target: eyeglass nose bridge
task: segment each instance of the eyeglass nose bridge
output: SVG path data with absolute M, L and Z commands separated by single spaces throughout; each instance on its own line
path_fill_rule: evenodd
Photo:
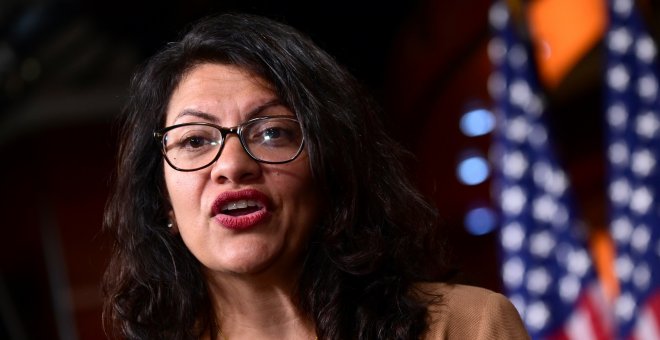
M 238 139 L 239 144 L 245 153 L 252 159 L 256 161 L 260 161 L 252 155 L 244 141 L 241 135 L 242 130 L 242 126 L 236 126 L 227 128 L 223 127 L 217 127 L 220 131 L 221 137 L 220 147 L 214 159 L 209 165 L 217 162 L 221 155 L 223 151 L 226 144 L 227 139 L 230 134 L 234 134 Z
M 221 150 L 223 146 L 224 148 L 224 143 L 227 138 L 229 134 L 234 134 L 238 137 L 242 145 L 242 139 L 240 135 L 241 126 L 235 126 L 233 127 L 228 128 L 222 127 L 216 127 L 220 130 L 221 138 L 222 138 L 221 143 Z

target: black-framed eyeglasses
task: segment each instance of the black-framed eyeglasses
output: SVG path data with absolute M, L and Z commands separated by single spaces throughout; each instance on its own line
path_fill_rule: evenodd
M 214 163 L 219 157 L 228 134 L 233 133 L 237 135 L 243 148 L 250 157 L 259 162 L 274 164 L 286 163 L 294 160 L 302 152 L 304 140 L 300 124 L 296 119 L 290 116 L 264 116 L 251 119 L 237 126 L 231 127 L 224 127 L 210 123 L 198 122 L 179 124 L 163 128 L 154 132 L 153 136 L 161 145 L 161 149 L 167 163 L 173 168 L 180 171 L 194 171 L 202 169 Z

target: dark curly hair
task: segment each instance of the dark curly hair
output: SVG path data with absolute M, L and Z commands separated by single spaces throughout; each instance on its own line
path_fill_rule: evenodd
M 388 135 L 379 121 L 379 111 L 352 76 L 307 38 L 292 28 L 265 18 L 250 15 L 225 14 L 206 18 L 193 25 L 180 41 L 170 43 L 141 67 L 132 80 L 130 94 L 120 125 L 118 166 L 113 191 L 106 208 L 104 226 L 113 236 L 113 254 L 104 277 L 104 325 L 108 336 L 131 339 L 195 339 L 218 328 L 200 263 L 188 250 L 180 237 L 166 227 L 170 206 L 164 185 L 163 162 L 158 146 L 152 138 L 152 131 L 163 127 L 170 96 L 184 75 L 200 63 L 217 63 L 237 66 L 269 82 L 282 102 L 295 113 L 302 126 L 312 174 L 325 205 L 322 215 L 314 226 L 297 285 L 296 300 L 301 311 L 313 320 L 319 339 L 418 339 L 427 328 L 427 306 L 439 297 L 427 299 L 413 292 L 416 282 L 439 280 L 445 273 L 437 212 L 418 192 L 407 178 L 401 161 L 407 155 Z

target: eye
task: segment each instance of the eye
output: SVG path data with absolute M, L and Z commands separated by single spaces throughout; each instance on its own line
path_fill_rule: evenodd
M 210 141 L 209 141 L 204 138 L 200 136 L 190 136 L 185 139 L 181 142 L 180 143 L 181 147 L 190 148 L 198 148 L 202 147 L 207 144 L 210 144 Z
M 171 147 L 167 149 L 175 149 L 180 151 L 195 152 L 211 148 L 219 144 L 220 137 L 218 132 L 216 132 L 214 128 L 195 126 L 184 126 L 171 130 L 166 139 L 171 143 Z
M 281 128 L 277 127 L 272 127 L 263 131 L 262 135 L 263 139 L 267 141 L 270 140 L 280 138 L 284 133 Z
M 300 129 L 298 124 L 295 120 L 281 119 L 267 119 L 259 122 L 251 126 L 246 137 L 249 144 L 257 144 L 266 145 L 274 147 L 285 147 L 294 144 L 298 144 L 300 137 Z

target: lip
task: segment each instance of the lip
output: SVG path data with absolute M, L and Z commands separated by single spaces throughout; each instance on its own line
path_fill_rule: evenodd
M 225 228 L 235 230 L 246 230 L 254 227 L 265 220 L 269 215 L 269 200 L 267 196 L 259 190 L 253 189 L 244 189 L 246 190 L 224 192 L 217 197 L 213 203 L 211 211 L 214 218 Z M 221 209 L 226 205 L 232 202 L 240 201 L 241 200 L 248 200 L 257 202 L 260 208 L 256 211 L 244 215 L 236 216 L 224 214 Z

